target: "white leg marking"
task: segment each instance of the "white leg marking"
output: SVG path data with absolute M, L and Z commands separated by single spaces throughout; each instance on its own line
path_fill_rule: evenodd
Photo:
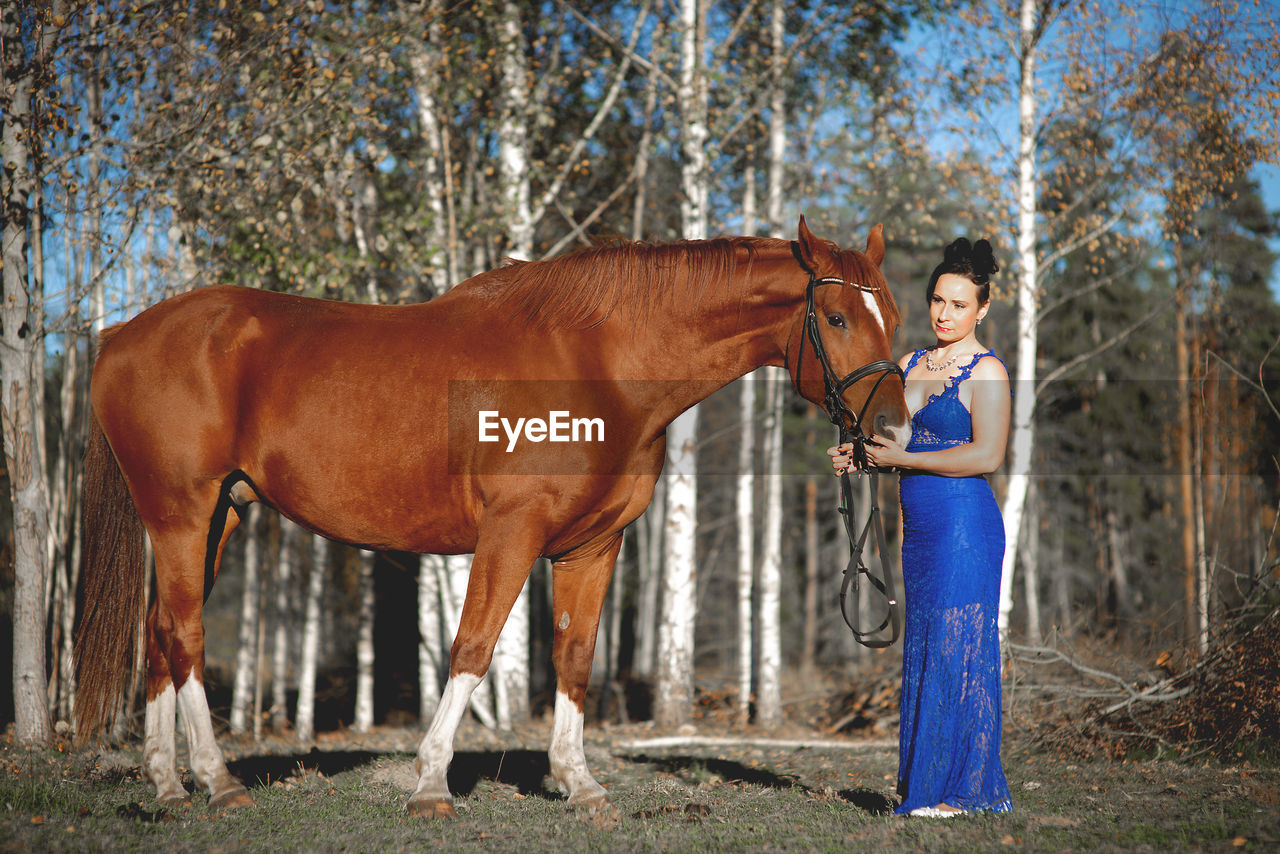
M 454 753 L 453 742 L 457 729 L 468 706 L 471 694 L 482 679 L 478 675 L 461 673 L 450 677 L 447 681 L 431 724 L 419 747 L 415 769 L 419 775 L 419 781 L 411 801 L 436 800 L 452 801 L 447 782 L 447 772 Z
M 189 678 L 178 692 L 179 711 L 188 743 L 192 771 L 197 782 L 209 792 L 211 801 L 234 790 L 243 791 L 243 786 L 230 775 L 226 768 L 213 731 L 211 717 L 203 684 L 195 678 Z
M 176 696 L 172 683 L 169 683 L 162 692 L 146 704 L 142 774 L 155 786 L 157 800 L 166 803 L 179 803 L 185 800 L 188 794 L 179 779 L 176 769 L 175 719 L 176 713 Z
M 583 732 L 584 714 L 563 692 L 557 691 L 554 709 L 554 718 L 552 739 L 548 753 L 551 776 L 568 796 L 571 805 L 586 800 L 607 799 L 607 793 L 594 778 L 587 767 L 583 746 Z

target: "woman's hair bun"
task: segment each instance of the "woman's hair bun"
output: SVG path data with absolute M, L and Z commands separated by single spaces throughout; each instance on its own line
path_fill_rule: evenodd
M 986 303 L 989 298 L 989 281 L 991 274 L 998 272 L 999 268 L 994 258 L 992 246 L 987 239 L 980 239 L 973 245 L 966 237 L 958 237 L 945 248 L 943 261 L 936 267 L 931 275 L 927 291 L 927 298 L 932 299 L 937 281 L 942 275 L 949 274 L 959 275 L 970 280 L 978 287 L 979 303 Z
M 964 237 L 959 237 L 946 247 L 944 254 L 944 262 L 949 264 L 970 262 L 973 255 L 973 249 L 968 239 Z
M 988 276 L 1000 270 L 994 258 L 993 250 L 989 240 L 981 239 L 974 245 L 972 260 L 974 272 L 980 275 Z

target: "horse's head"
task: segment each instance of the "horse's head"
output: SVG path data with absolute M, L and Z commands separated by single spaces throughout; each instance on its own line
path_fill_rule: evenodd
M 809 277 L 804 311 L 790 330 L 787 351 L 787 366 L 799 394 L 823 407 L 833 420 L 840 420 L 851 433 L 890 435 L 905 441 L 909 433 L 909 417 L 898 369 L 892 361 L 891 343 L 901 317 L 880 268 L 884 255 L 882 228 L 878 225 L 871 230 L 865 251 L 845 250 L 813 236 L 801 216 L 795 250 Z

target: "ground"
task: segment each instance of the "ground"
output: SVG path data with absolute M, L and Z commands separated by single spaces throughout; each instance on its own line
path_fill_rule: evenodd
M 1178 851 L 1275 850 L 1280 844 L 1280 768 L 1165 759 L 1134 761 L 1082 760 L 1050 751 L 1013 717 L 1005 734 L 1004 762 L 1014 799 L 1014 813 L 935 821 L 893 817 L 896 746 L 891 737 L 834 737 L 818 728 L 795 726 L 772 732 L 740 729 L 706 715 L 681 732 L 661 732 L 648 723 L 587 728 L 587 759 L 619 811 L 611 829 L 573 813 L 546 777 L 550 721 L 539 719 L 510 732 L 491 732 L 468 720 L 459 733 L 450 784 L 458 798 L 458 819 L 444 823 L 411 818 L 402 809 L 413 782 L 411 763 L 421 729 L 383 727 L 366 734 L 327 733 L 308 751 L 285 739 L 222 739 L 232 770 L 248 783 L 257 807 L 212 815 L 202 792 L 176 811 L 163 809 L 138 777 L 139 745 L 112 750 L 72 750 L 67 743 L 31 752 L 6 739 L 0 751 L 0 851 L 116 850 L 237 851 L 447 850 L 452 851 L 824 851 L 849 850 L 1002 851 Z

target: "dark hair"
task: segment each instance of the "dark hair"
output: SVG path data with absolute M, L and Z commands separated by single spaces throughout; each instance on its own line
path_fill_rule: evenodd
M 937 282 L 942 275 L 952 274 L 964 277 L 978 287 L 978 305 L 988 302 L 990 294 L 990 275 L 1000 270 L 994 258 L 991 244 L 985 239 L 979 239 L 976 244 L 971 245 L 968 239 L 960 237 L 947 246 L 944 253 L 944 260 L 932 271 L 927 290 L 927 300 L 932 300 Z

